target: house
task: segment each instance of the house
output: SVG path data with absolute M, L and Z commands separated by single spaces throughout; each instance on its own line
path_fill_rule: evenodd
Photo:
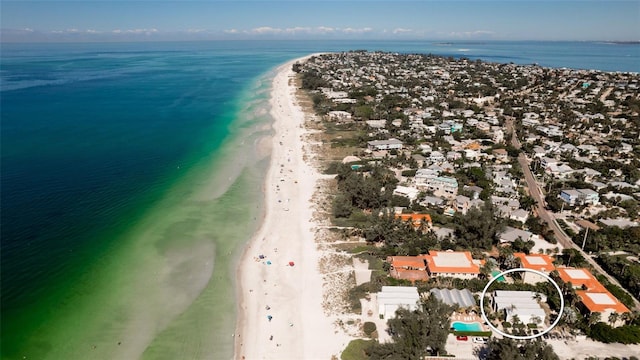
M 368 141 L 368 149 L 373 151 L 376 150 L 389 150 L 394 149 L 398 150 L 403 148 L 403 144 L 400 140 L 393 138 L 386 140 L 376 140 Z
M 429 255 L 424 255 L 427 262 L 427 271 L 430 276 L 435 277 L 439 276 L 450 277 L 454 277 L 464 279 L 469 279 L 478 277 L 480 273 L 480 266 L 485 262 L 481 260 L 474 260 L 469 251 L 459 252 L 450 251 L 429 251 Z
M 442 289 L 434 288 L 429 291 L 431 295 L 447 305 L 454 306 L 456 305 L 461 308 L 467 308 L 472 307 L 476 305 L 476 301 L 472 293 L 467 289 L 457 290 L 459 289 Z
M 536 254 L 514 253 L 513 255 L 520 260 L 521 266 L 522 268 L 536 270 L 548 275 L 552 271 L 556 268 L 553 263 L 553 259 L 549 256 L 544 254 Z M 523 281 L 526 283 L 533 284 L 541 282 L 547 282 L 547 279 L 537 274 L 530 272 L 522 272 L 523 276 Z
M 629 309 L 616 298 L 607 290 L 599 290 L 595 291 L 587 290 L 577 290 L 576 294 L 580 300 L 577 307 L 585 314 L 589 315 L 593 313 L 599 313 L 601 314 L 600 318 L 602 322 L 609 323 L 614 327 L 624 325 L 624 320 L 619 316 L 612 316 L 613 313 L 620 315 L 624 313 L 630 313 Z M 615 321 L 611 321 L 611 319 L 615 319 Z
M 509 214 L 509 219 L 511 219 L 519 222 L 525 224 L 529 216 L 529 212 L 523 209 L 516 209 Z
M 412 201 L 416 200 L 420 191 L 416 188 L 412 187 L 401 186 L 397 186 L 393 191 L 393 195 L 399 196 L 407 198 Z
M 502 233 L 498 234 L 499 240 L 501 244 L 509 243 L 513 242 L 519 238 L 523 241 L 526 242 L 533 239 L 534 234 L 528 231 L 522 230 L 507 226 Z
M 352 119 L 352 114 L 348 112 L 344 111 L 331 111 L 327 113 L 327 114 L 329 121 L 339 121 L 337 122 L 351 121 Z
M 558 165 L 559 161 L 553 158 L 545 157 L 541 157 L 540 159 L 540 163 L 542 167 L 546 169 L 547 168 L 552 165 Z
M 411 311 L 415 311 L 417 309 L 419 298 L 420 298 L 416 287 L 402 286 L 382 286 L 381 291 L 377 293 L 378 311 L 380 318 L 387 319 L 395 317 L 396 311 L 401 308 Z
M 507 162 L 509 161 L 508 156 L 508 152 L 504 149 L 494 149 L 493 151 L 493 155 L 494 155 L 497 161 L 503 162 Z
M 477 186 L 473 185 L 475 186 L 464 185 L 466 186 L 463 186 L 463 191 L 470 192 L 473 200 L 477 200 L 482 192 L 483 190 L 481 187 Z
M 386 262 L 390 264 L 390 268 L 389 272 L 390 276 L 397 279 L 410 280 L 411 282 L 420 281 L 427 281 L 429 278 L 427 271 L 426 259 L 423 254 L 418 256 L 391 256 L 387 257 Z
M 543 295 L 529 291 L 513 291 L 497 290 L 492 293 L 490 301 L 493 310 L 497 312 L 504 311 L 507 321 L 512 322 L 517 318 L 523 324 L 535 323 L 540 324 L 544 324 L 546 317 L 546 313 L 536 299 L 536 297 L 540 297 L 542 301 L 546 300 Z
M 444 205 L 444 201 L 443 199 L 439 197 L 430 196 L 426 196 L 420 201 L 420 205 L 425 206 L 433 206 L 440 207 Z
M 470 207 L 471 201 L 471 199 L 463 195 L 457 195 L 455 199 L 454 204 L 454 208 L 456 212 L 459 212 L 464 215 L 466 214 Z
M 589 270 L 582 268 L 570 268 L 562 267 L 556 269 L 561 280 L 566 284 L 570 283 L 574 289 L 606 290 L 602 284 L 593 276 Z
M 449 198 L 453 198 L 457 195 L 458 187 L 458 183 L 456 179 L 452 177 L 439 176 L 431 179 L 427 179 L 426 183 L 428 190 L 432 191 L 435 196 L 439 196 Z
M 414 181 L 418 184 L 426 184 L 426 183 L 428 179 L 432 179 L 437 177 L 440 175 L 440 171 L 433 169 L 428 169 L 422 168 L 417 170 L 415 175 L 414 176 Z
M 492 141 L 497 144 L 499 143 L 503 143 L 504 141 L 504 134 L 503 130 L 499 129 L 497 129 L 493 131 L 492 137 Z
M 587 204 L 595 205 L 599 204 L 599 193 L 596 192 L 590 189 L 566 189 L 561 191 L 559 195 L 560 199 L 566 203 L 571 206 Z
M 443 162 L 445 159 L 445 157 L 441 152 L 437 151 L 432 151 L 430 154 L 429 158 L 432 163 L 436 163 Z
M 574 171 L 569 165 L 556 163 L 555 164 L 551 164 L 546 167 L 545 170 L 546 173 L 551 174 L 556 177 L 563 179 L 567 178 L 569 175 L 573 174 Z
M 422 224 L 427 226 L 427 228 L 431 228 L 432 222 L 430 214 L 398 214 L 394 216 L 396 219 L 400 219 L 403 221 L 410 221 L 415 229 L 421 228 Z

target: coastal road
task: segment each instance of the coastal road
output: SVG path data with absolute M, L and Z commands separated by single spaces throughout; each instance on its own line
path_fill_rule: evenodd
M 535 178 L 530 169 L 528 161 L 524 153 L 521 152 L 518 157 L 518 161 L 524 175 L 530 195 L 536 202 L 536 211 L 541 220 L 544 221 L 553 232 L 556 239 L 564 248 L 572 248 L 578 251 L 589 264 L 598 272 L 604 275 L 609 282 L 618 286 L 631 296 L 634 302 L 634 310 L 640 310 L 640 302 L 631 294 L 613 277 L 603 270 L 600 266 L 592 257 L 588 255 L 576 244 L 569 238 L 559 226 L 552 212 L 548 211 L 544 206 L 544 197 L 542 192 L 535 180 Z M 513 128 L 513 118 L 509 116 L 505 122 L 505 126 L 508 134 L 512 134 L 511 144 L 517 149 L 521 149 L 521 145 Z

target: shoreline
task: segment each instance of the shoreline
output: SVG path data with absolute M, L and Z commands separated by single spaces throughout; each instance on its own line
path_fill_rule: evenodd
M 304 125 L 306 113 L 299 106 L 295 93 L 295 75 L 291 65 L 318 54 L 311 54 L 288 62 L 278 67 L 273 80 L 270 101 L 271 108 L 270 113 L 274 120 L 270 162 L 263 188 L 265 192 L 263 219 L 260 228 L 246 246 L 238 263 L 236 293 L 238 298 L 236 331 L 234 335 L 234 359 L 277 359 L 328 358 L 344 349 L 343 341 L 331 341 L 330 334 L 337 334 L 332 319 L 325 314 L 322 306 L 323 296 L 323 276 L 318 267 L 321 254 L 315 240 L 314 229 L 317 225 L 312 220 L 312 198 L 320 175 L 314 167 L 303 160 L 305 155 L 304 138 L 308 132 Z M 322 343 L 317 338 L 318 334 L 322 336 Z

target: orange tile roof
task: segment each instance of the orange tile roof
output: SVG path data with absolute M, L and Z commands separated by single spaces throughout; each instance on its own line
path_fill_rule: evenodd
M 426 269 L 426 266 L 424 262 L 426 255 L 421 255 L 417 256 L 389 256 L 386 261 L 389 262 L 393 268 L 398 269 Z
M 473 142 L 468 144 L 464 147 L 467 149 L 476 150 L 480 149 L 480 144 L 477 142 Z
M 480 274 L 480 266 L 474 263 L 470 252 L 468 251 L 461 252 L 441 251 L 429 251 L 429 255 L 424 255 L 427 259 L 427 263 L 430 274 L 439 273 L 465 273 Z M 441 265 L 437 265 L 439 261 Z M 443 265 L 443 263 L 447 263 L 447 265 Z M 451 262 L 458 262 L 454 264 Z
M 399 268 L 395 268 L 391 273 L 392 277 L 399 279 L 409 280 L 413 282 L 418 281 L 425 281 L 429 279 L 428 273 L 424 270 L 408 270 Z
M 555 267 L 553 263 L 553 259 L 549 256 L 545 254 L 530 254 L 528 255 L 524 253 L 513 253 L 514 256 L 520 259 L 522 267 L 528 269 L 536 270 L 544 272 L 549 272 L 555 269 Z
M 577 290 L 576 293 L 580 298 L 583 305 L 591 312 L 603 312 L 610 309 L 618 313 L 629 312 L 629 309 L 609 292 L 605 290 L 592 291 L 586 290 Z
M 574 268 L 566 268 L 557 268 L 560 278 L 566 283 L 571 282 L 574 287 L 581 287 L 592 291 L 601 290 L 606 291 L 605 287 L 594 277 L 588 269 L 582 268 L 578 269 Z
M 429 214 L 396 214 L 395 217 L 397 220 L 398 218 L 403 221 L 407 221 L 411 220 L 414 227 L 419 227 L 422 223 L 423 220 L 430 224 L 432 220 Z

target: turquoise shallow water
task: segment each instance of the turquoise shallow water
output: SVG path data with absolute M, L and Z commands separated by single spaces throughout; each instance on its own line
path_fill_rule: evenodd
M 623 71 L 639 71 L 639 46 L 586 43 L 505 43 L 357 42 L 243 42 L 72 44 L 2 44 L 0 87 L 1 194 L 2 358 L 55 358 L 59 359 L 114 358 L 229 358 L 233 350 L 230 335 L 234 326 L 234 262 L 240 250 L 256 228 L 261 209 L 261 183 L 268 159 L 256 149 L 256 143 L 270 133 L 267 99 L 272 71 L 281 62 L 313 52 L 359 49 L 430 53 L 510 62 Z

